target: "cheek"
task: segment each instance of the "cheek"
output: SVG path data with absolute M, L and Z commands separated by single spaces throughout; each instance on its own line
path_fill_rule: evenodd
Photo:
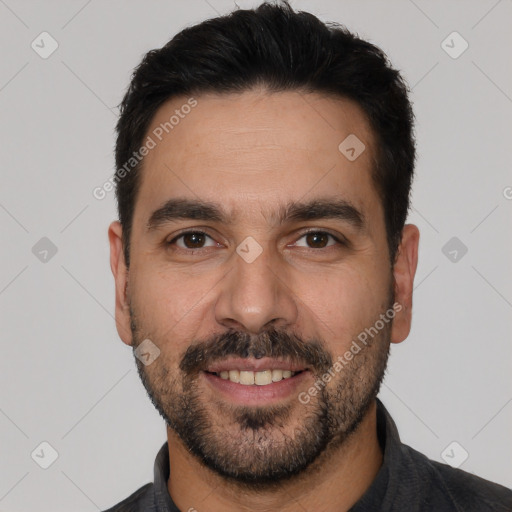
M 306 314 L 312 313 L 312 320 L 321 331 L 323 337 L 326 341 L 336 337 L 337 344 L 348 345 L 353 337 L 373 323 L 387 307 L 388 291 L 388 280 L 382 279 L 382 274 L 347 267 L 336 271 L 330 271 L 328 275 L 321 277 L 317 275 L 314 279 L 305 275 L 297 289 L 297 295 L 306 306 L 305 310 Z
M 185 350 L 196 335 L 204 321 L 205 315 L 204 310 L 211 298 L 208 291 L 212 290 L 216 281 L 213 276 L 192 277 L 183 272 L 171 271 L 163 268 L 158 268 L 157 264 L 148 262 L 141 271 L 133 273 L 130 278 L 130 299 L 133 309 L 136 313 L 138 325 L 145 331 L 146 336 L 155 338 L 164 346 L 169 344 L 180 352 Z

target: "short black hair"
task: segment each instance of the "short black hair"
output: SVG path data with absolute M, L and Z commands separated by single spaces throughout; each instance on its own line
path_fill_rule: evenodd
M 252 10 L 236 10 L 229 14 L 204 21 L 181 31 L 162 48 L 149 51 L 133 73 L 129 87 L 120 105 L 120 117 L 116 126 L 117 136 L 115 155 L 117 172 L 124 167 L 121 179 L 115 179 L 119 218 L 123 231 L 123 245 L 126 262 L 129 266 L 130 236 L 143 159 L 135 160 L 131 157 L 140 149 L 157 110 L 166 101 L 178 95 L 198 96 L 202 93 L 241 93 L 262 85 L 269 92 L 294 91 L 322 93 L 352 100 L 362 109 L 376 138 L 376 161 L 372 170 L 373 180 L 383 204 L 390 259 L 393 264 L 409 208 L 409 199 L 415 160 L 415 145 L 413 131 L 413 115 L 406 84 L 398 71 L 394 69 L 381 49 L 357 36 L 338 23 L 324 23 L 310 13 L 294 11 L 286 0 L 275 4 L 267 2 Z M 126 173 L 126 164 L 130 161 L 134 165 Z

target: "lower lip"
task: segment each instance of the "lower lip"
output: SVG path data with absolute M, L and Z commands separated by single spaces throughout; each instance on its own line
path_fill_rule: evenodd
M 229 401 L 245 405 L 265 405 L 278 402 L 291 397 L 298 397 L 299 389 L 305 380 L 310 372 L 306 370 L 286 379 L 266 385 L 245 385 L 233 382 L 227 379 L 223 379 L 213 373 L 201 372 L 201 374 L 208 384 L 216 391 L 227 397 Z

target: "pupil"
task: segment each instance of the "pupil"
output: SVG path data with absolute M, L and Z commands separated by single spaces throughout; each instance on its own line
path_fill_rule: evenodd
M 189 248 L 196 248 L 199 246 L 201 246 L 204 241 L 204 237 L 205 236 L 200 233 L 191 233 L 193 234 L 189 234 L 185 235 L 184 239 L 185 245 Z M 187 241 L 191 241 L 191 243 L 187 243 Z
M 312 234 L 308 234 L 307 237 L 307 242 L 308 244 L 316 247 L 320 246 L 321 247 L 325 247 L 328 241 L 328 236 L 325 234 L 318 233 L 314 233 Z

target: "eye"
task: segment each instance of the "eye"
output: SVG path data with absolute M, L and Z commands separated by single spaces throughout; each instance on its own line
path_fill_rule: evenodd
M 211 247 L 215 247 L 219 245 L 216 241 L 205 232 L 198 230 L 183 232 L 175 237 L 166 244 L 175 246 L 179 249 L 189 251 Z M 325 231 L 310 231 L 302 235 L 292 246 L 304 247 L 312 249 L 323 249 L 337 245 L 344 245 L 344 242 L 337 237 Z
M 170 245 L 175 245 L 179 248 L 184 250 L 188 250 L 201 249 L 205 247 L 212 247 L 218 245 L 210 236 L 205 233 L 201 231 L 187 231 L 177 236 L 167 243 Z M 212 242 L 208 245 L 205 245 L 208 241 Z
M 315 249 L 321 249 L 332 246 L 338 244 L 344 245 L 338 238 L 331 234 L 323 231 L 312 231 L 302 235 L 299 239 L 294 245 L 296 246 L 307 247 Z M 303 239 L 305 240 L 305 245 L 298 242 Z

